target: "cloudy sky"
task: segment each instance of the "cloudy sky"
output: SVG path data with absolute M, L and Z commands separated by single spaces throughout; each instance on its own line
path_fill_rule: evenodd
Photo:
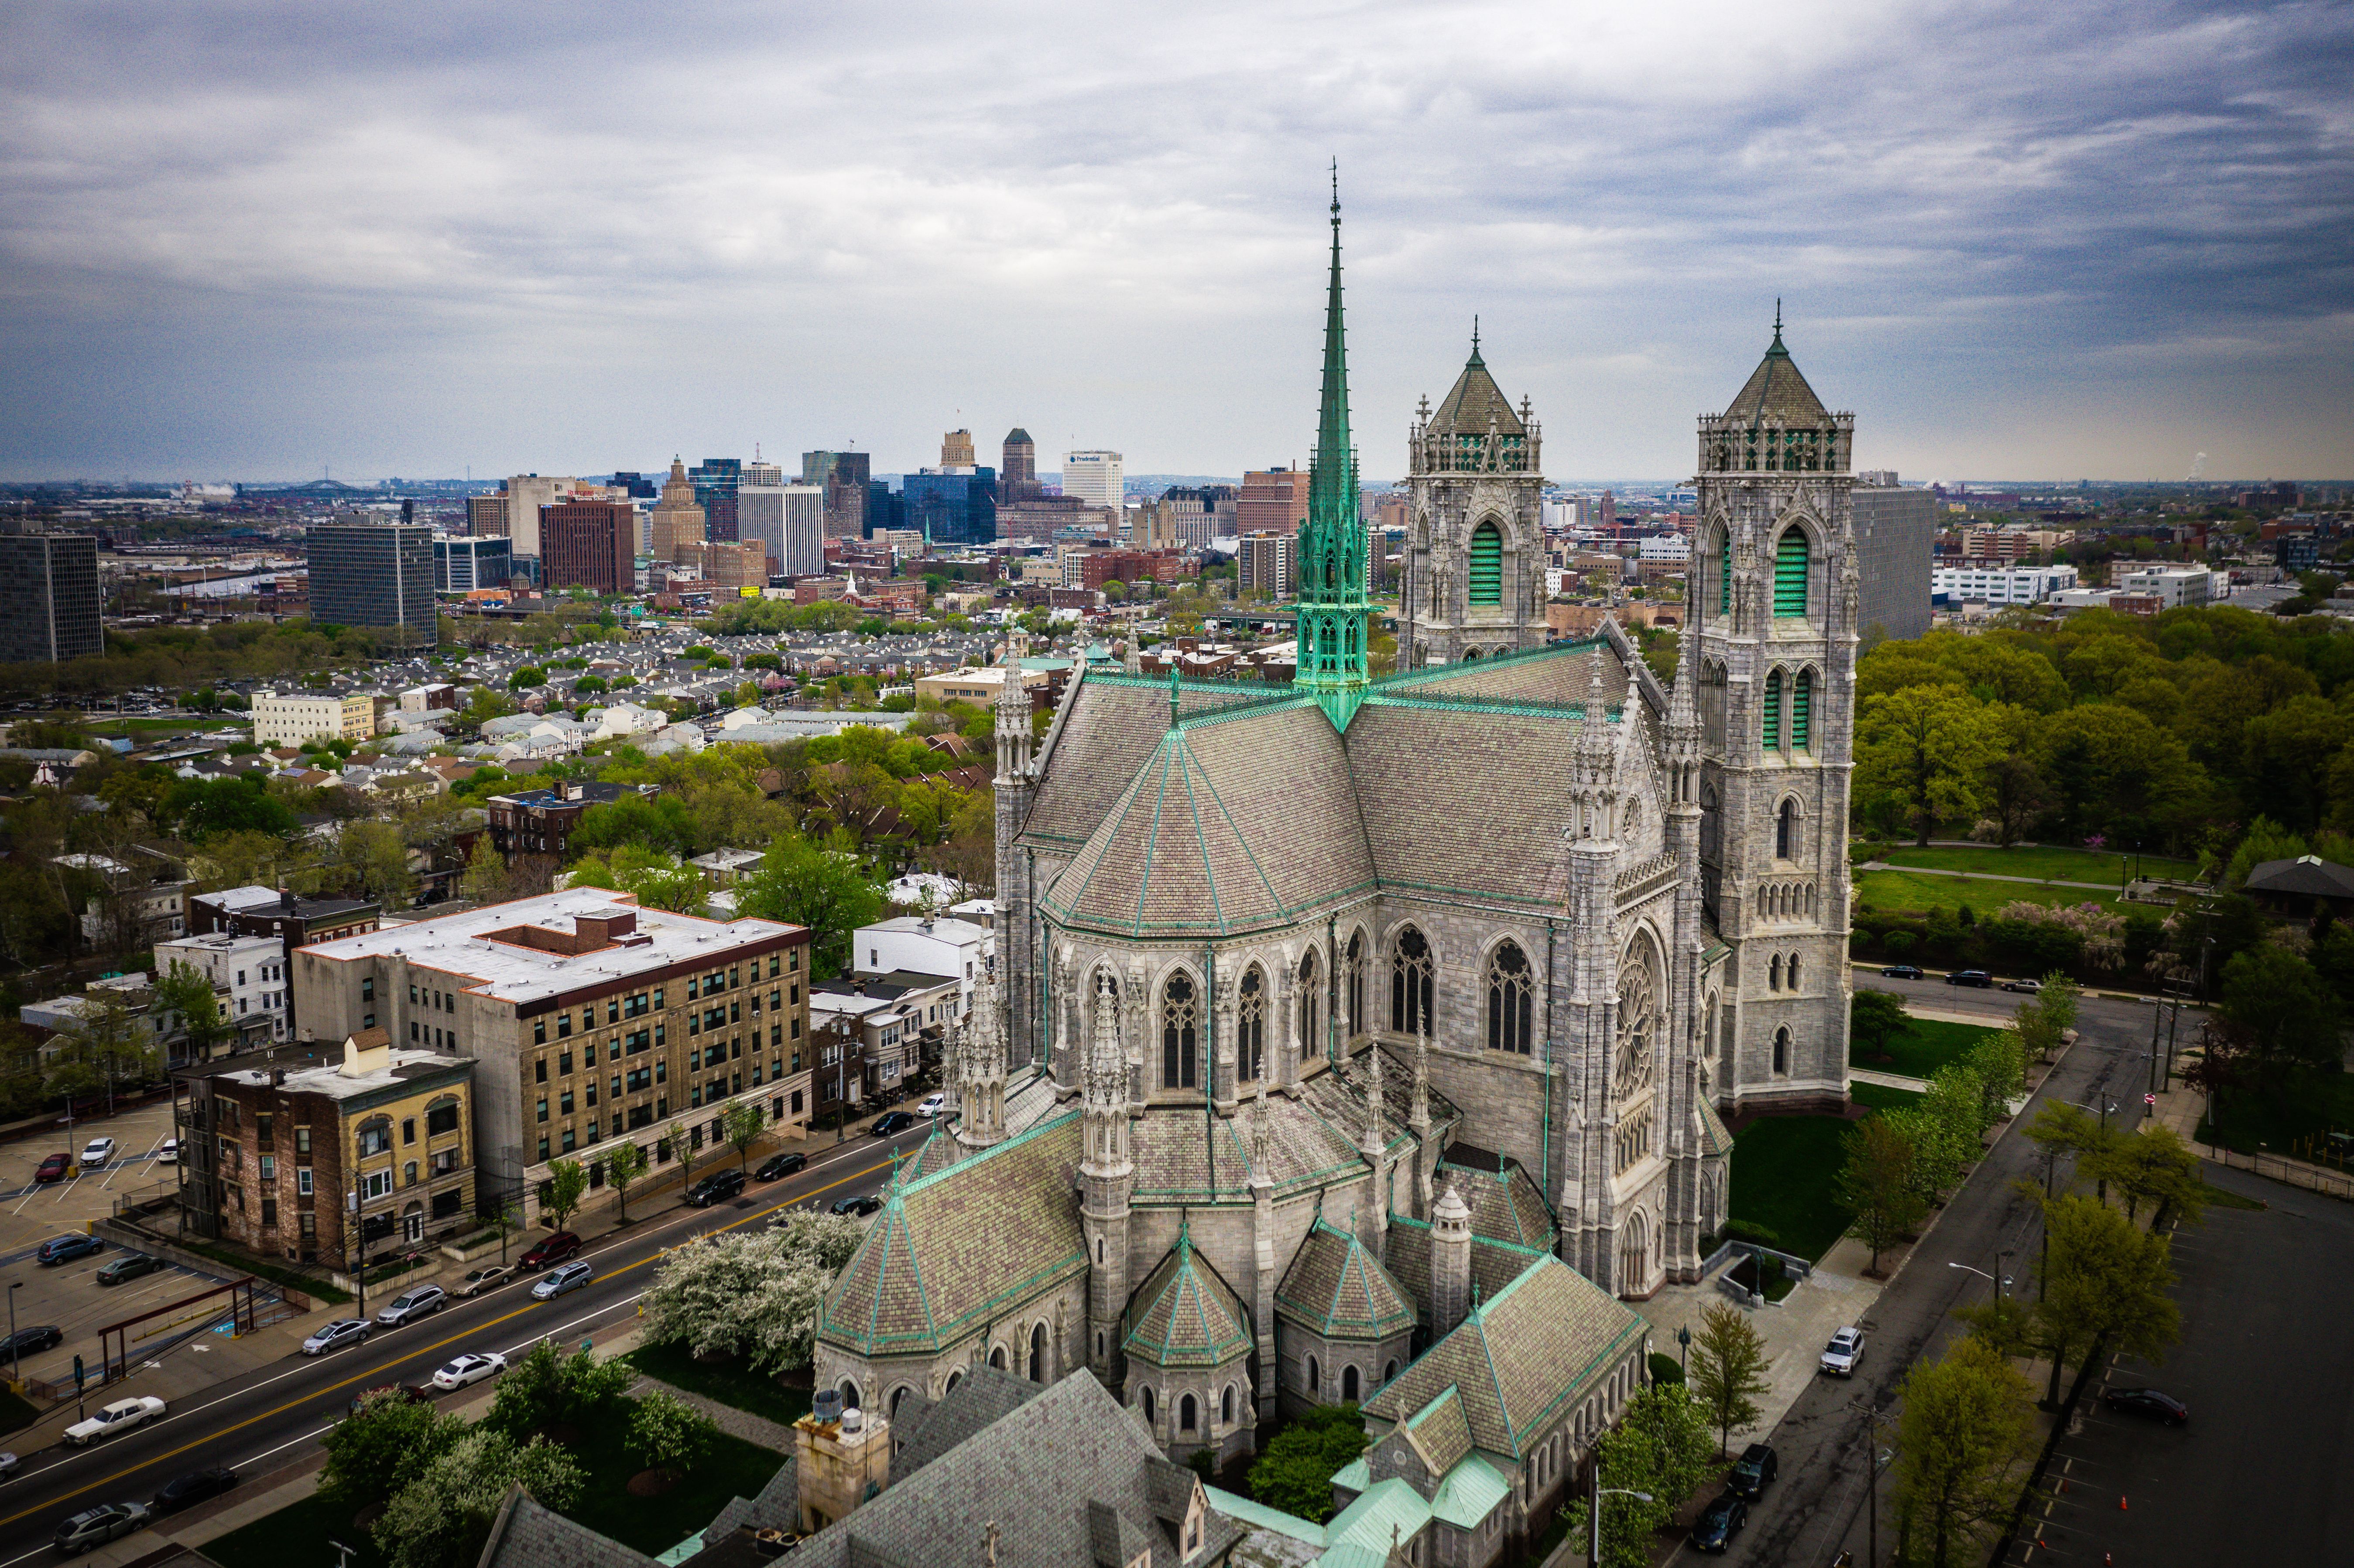
M 1858 462 L 1925 478 L 2186 476 L 2354 476 L 2354 5 L 1979 0 L 1965 4 L 1199 4 L 1115 5 L 507 3 L 381 5 L 14 0 L 0 21 L 0 477 L 252 478 L 582 472 L 854 444 L 892 472 L 937 460 L 939 431 L 967 424 L 986 450 L 1023 424 L 1050 470 L 1069 445 L 1120 449 L 1132 472 L 1226 472 L 1306 457 L 1314 425 L 1329 157 L 1341 168 L 1356 425 L 1367 478 L 1395 476 L 1416 397 L 1445 393 L 1479 314 L 1488 360 L 1509 395 L 1534 398 L 1553 477 L 1678 477 L 1692 464 L 1692 416 L 1726 401 L 1765 348 L 1777 296 L 1796 357 L 1829 404 L 1858 412 Z

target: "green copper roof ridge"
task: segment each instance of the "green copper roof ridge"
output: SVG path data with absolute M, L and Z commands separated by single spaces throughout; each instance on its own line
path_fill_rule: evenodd
M 1054 887 L 1059 887 L 1060 877 L 1041 900 L 1051 909 L 1058 909 L 1068 918 L 1075 918 L 1081 906 L 1081 902 L 1103 863 L 1106 855 L 1099 853 L 1088 867 L 1087 874 L 1066 902 L 1055 897 Z M 1132 783 L 1120 799 L 1118 821 L 1105 845 L 1107 853 L 1111 842 L 1117 841 L 1125 828 L 1140 791 L 1136 783 Z M 1100 826 L 1081 842 L 1081 853 L 1101 830 Z
M 1205 885 L 1210 897 L 1213 918 L 1218 929 L 1225 931 L 1226 925 L 1216 881 L 1216 869 L 1203 826 L 1199 798 L 1194 782 L 1194 774 L 1202 768 L 1181 732 L 1174 736 L 1173 744 L 1182 753 L 1185 766 L 1181 770 L 1188 806 L 1196 835 L 1196 843 L 1202 858 Z M 1142 916 L 1140 901 L 1138 925 L 1140 930 Z M 1202 788 L 1209 788 L 1205 772 Z
M 1136 916 L 1132 924 L 1132 934 L 1140 936 L 1143 925 L 1145 903 L 1149 897 L 1152 874 L 1158 853 L 1161 818 L 1166 800 L 1172 736 L 1165 736 L 1158 749 L 1161 765 L 1151 826 L 1145 846 L 1143 874 L 1140 877 Z
M 1243 832 L 1204 768 L 1203 772 L 1204 788 L 1260 881 L 1265 891 L 1278 915 L 1286 918 L 1296 918 L 1298 913 L 1275 888 L 1246 836 Z M 1218 916 L 1222 927 L 1225 923 L 1222 910 Z M 1197 830 L 1199 811 L 1196 801 Z M 1193 755 L 1188 742 L 1188 756 Z M 1201 765 L 1195 757 L 1196 767 Z
M 1050 1118 L 1022 1132 L 993 1145 L 975 1151 L 957 1165 L 917 1177 L 902 1189 L 903 1197 L 918 1192 L 957 1171 L 994 1158 L 1000 1158 L 1039 1139 L 1046 1133 L 1076 1121 L 1083 1116 L 1083 1109 L 1075 1107 Z

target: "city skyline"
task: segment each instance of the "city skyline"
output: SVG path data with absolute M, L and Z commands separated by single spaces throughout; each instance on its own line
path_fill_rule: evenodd
M 2184 478 L 2336 477 L 2349 469 L 2348 310 L 2338 244 L 2354 194 L 2333 140 L 2353 24 L 2342 11 L 2179 5 L 2105 16 L 1896 7 L 1584 20 L 1508 8 L 1452 11 L 1443 30 L 1403 6 L 1326 16 L 1200 13 L 1140 19 L 1120 35 L 919 7 L 811 19 L 749 37 L 714 6 L 656 21 L 588 6 L 547 29 L 496 7 L 398 37 L 356 16 L 286 29 L 250 11 L 199 5 L 133 25 L 107 11 L 35 9 L 5 82 L 16 199 L 0 231 L 14 284 L 0 309 L 8 419 L 0 478 L 233 477 L 596 471 L 622 453 L 863 447 L 879 471 L 914 471 L 960 424 L 985 446 L 1019 423 L 1049 452 L 1104 446 L 1137 472 L 1231 472 L 1305 457 L 1313 436 L 1311 295 L 1329 156 L 1340 158 L 1363 472 L 1397 476 L 1416 399 L 1450 384 L 1479 316 L 1486 355 L 1507 395 L 1532 398 L 1561 472 L 1689 472 L 1691 422 L 1765 344 L 1778 298 L 1794 351 L 1877 416 L 1857 462 L 1925 477 Z M 562 75 L 627 80 L 624 100 L 514 91 Z

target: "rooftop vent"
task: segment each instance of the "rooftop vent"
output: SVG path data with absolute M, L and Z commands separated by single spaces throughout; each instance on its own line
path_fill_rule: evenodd
M 838 1422 L 843 1416 L 843 1395 L 839 1389 L 820 1389 L 814 1393 L 812 1414 L 814 1419 L 822 1424 Z

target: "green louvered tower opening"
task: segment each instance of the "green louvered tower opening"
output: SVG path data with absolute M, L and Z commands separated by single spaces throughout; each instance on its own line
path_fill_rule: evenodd
M 1719 566 L 1719 596 L 1718 615 L 1723 616 L 1729 615 L 1730 586 L 1732 559 L 1729 531 L 1721 541 Z
M 1471 543 L 1468 580 L 1469 602 L 1475 605 L 1499 605 L 1501 599 L 1502 547 L 1500 533 L 1492 524 L 1482 524 L 1474 534 Z
M 1762 707 L 1762 737 L 1765 747 L 1769 749 L 1777 748 L 1780 743 L 1782 695 L 1782 675 L 1778 670 L 1769 673 L 1765 687 Z
M 1808 612 L 1808 599 L 1809 556 L 1807 538 L 1802 530 L 1793 526 L 1782 535 L 1777 543 L 1775 568 L 1774 612 L 1776 617 L 1804 617 Z
M 1811 671 L 1801 671 L 1797 677 L 1793 688 L 1790 729 L 1792 749 L 1804 751 L 1811 749 L 1811 735 L 1810 731 L 1813 678 Z
M 1318 438 L 1311 470 L 1310 514 L 1297 540 L 1302 588 L 1297 615 L 1297 688 L 1315 695 L 1336 727 L 1345 729 L 1368 684 L 1367 619 L 1373 608 L 1366 595 L 1367 541 L 1360 510 L 1356 460 L 1350 435 L 1340 250 L 1340 209 L 1335 175 L 1326 335 Z

